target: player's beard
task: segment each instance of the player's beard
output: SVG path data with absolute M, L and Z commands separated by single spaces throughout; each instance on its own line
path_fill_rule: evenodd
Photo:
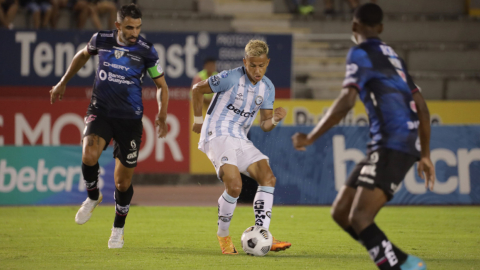
M 139 37 L 136 37 L 134 42 L 132 42 L 128 39 L 127 39 L 126 35 L 122 32 L 121 34 L 122 38 L 124 41 L 126 45 L 130 46 L 135 44 L 138 38 Z M 131 38 L 134 36 L 129 37 Z

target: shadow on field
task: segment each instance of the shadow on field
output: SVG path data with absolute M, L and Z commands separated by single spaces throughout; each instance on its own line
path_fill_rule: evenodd
M 183 256 L 187 254 L 190 256 L 196 256 L 194 255 L 203 256 L 209 255 L 207 256 L 236 257 L 241 257 L 245 256 L 254 258 L 253 257 L 246 255 L 243 251 L 239 250 L 240 253 L 239 256 L 231 255 L 225 255 L 221 254 L 220 250 L 213 250 L 210 248 L 206 249 L 198 248 L 193 248 L 185 247 L 181 248 L 175 247 L 135 247 L 135 251 L 144 254 L 149 253 L 153 253 L 158 255 L 165 254 Z M 303 251 L 299 254 L 293 249 L 289 249 L 291 250 L 276 252 L 270 252 L 263 258 L 267 259 L 286 258 L 305 258 L 328 259 L 353 259 L 351 260 L 365 259 L 366 255 L 358 254 L 342 254 L 339 258 L 339 254 L 331 254 L 307 253 Z

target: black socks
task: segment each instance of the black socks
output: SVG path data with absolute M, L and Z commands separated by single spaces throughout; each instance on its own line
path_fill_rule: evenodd
M 114 227 L 121 228 L 123 228 L 125 223 L 126 218 L 129 211 L 130 203 L 134 193 L 133 187 L 131 184 L 130 186 L 125 192 L 121 192 L 116 188 L 115 192 L 115 196 L 116 206 L 115 204 L 116 213 L 114 223 Z
M 380 270 L 400 270 L 400 265 L 406 260 L 408 255 L 403 252 L 390 242 L 385 235 L 377 226 L 374 222 L 372 224 L 363 230 L 359 235 L 359 239 L 361 240 L 368 251 L 372 259 Z
M 92 200 L 98 200 L 99 196 L 99 190 L 97 184 L 98 184 L 99 166 L 98 162 L 93 166 L 89 166 L 83 163 L 82 164 L 82 172 L 86 186 L 87 191 L 88 193 L 88 197 Z

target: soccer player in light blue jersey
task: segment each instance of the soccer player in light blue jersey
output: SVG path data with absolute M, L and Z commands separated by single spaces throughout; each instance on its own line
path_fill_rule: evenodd
M 222 72 L 198 83 L 193 86 L 192 93 L 194 116 L 193 132 L 202 134 L 198 146 L 200 150 L 206 154 L 215 168 L 218 178 L 222 180 L 226 189 L 218 201 L 218 227 L 217 236 L 223 254 L 238 254 L 231 240 L 229 233 L 229 227 L 242 187 L 241 173 L 251 177 L 257 181 L 259 185 L 254 201 L 255 224 L 269 229 L 273 202 L 273 196 L 276 179 L 268 163 L 268 157 L 260 152 L 246 136 L 256 116 L 260 110 L 262 131 L 269 132 L 286 116 L 286 110 L 281 107 L 274 109 L 275 89 L 272 82 L 264 75 L 270 62 L 267 43 L 259 40 L 251 40 L 245 48 L 244 66 Z M 215 93 L 204 120 L 202 114 L 203 94 Z M 291 243 L 274 240 L 271 250 L 275 251 L 284 250 L 290 247 Z
M 158 56 L 152 44 L 139 35 L 142 24 L 142 14 L 135 4 L 121 6 L 117 14 L 116 30 L 96 32 L 86 47 L 76 54 L 68 70 L 59 83 L 50 90 L 52 105 L 58 97 L 62 101 L 67 83 L 93 55 L 98 55 L 99 62 L 94 83 L 92 96 L 85 120 L 86 126 L 83 135 L 82 166 L 82 172 L 87 188 L 88 196 L 77 213 L 75 220 L 77 224 L 83 224 L 89 220 L 95 207 L 102 201 L 102 194 L 97 187 L 98 181 L 99 168 L 98 159 L 113 138 L 114 142 L 115 173 L 114 171 L 116 211 L 111 237 L 108 242 L 108 248 L 122 248 L 124 244 L 124 226 L 133 194 L 133 188 L 131 181 L 137 162 L 143 129 L 142 120 L 143 113 L 142 92 L 143 77 L 148 73 L 157 87 L 157 97 L 159 109 L 155 122 L 158 129 L 158 137 L 165 137 L 168 129 L 166 123 L 168 100 L 168 89 L 162 68 L 159 64 Z

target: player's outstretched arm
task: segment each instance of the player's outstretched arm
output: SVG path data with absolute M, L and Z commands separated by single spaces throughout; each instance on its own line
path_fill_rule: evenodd
M 168 86 L 165 79 L 165 75 L 160 77 L 153 80 L 157 88 L 156 96 L 158 104 L 159 111 L 155 120 L 155 125 L 158 129 L 158 138 L 163 138 L 167 135 L 168 127 L 166 123 L 167 115 L 168 102 L 169 98 Z
M 50 91 L 50 96 L 51 94 L 50 100 L 52 105 L 56 101 L 57 97 L 61 101 L 63 97 L 64 93 L 66 89 L 66 86 L 69 81 L 86 63 L 90 59 L 90 55 L 88 51 L 86 46 L 85 48 L 81 50 L 76 54 L 71 63 L 67 71 L 58 84 L 53 87 Z
M 306 151 L 306 146 L 310 145 L 317 139 L 332 127 L 340 122 L 354 106 L 356 101 L 357 91 L 354 87 L 348 87 L 343 89 L 342 90 L 340 95 L 333 104 L 328 110 L 325 115 L 316 126 L 309 134 L 297 133 L 292 136 L 292 142 L 295 149 L 302 151 Z
M 433 189 L 435 178 L 435 170 L 430 158 L 430 135 L 431 131 L 430 122 L 430 116 L 428 108 L 423 97 L 419 91 L 418 91 L 413 94 L 413 98 L 415 103 L 420 124 L 419 125 L 419 134 L 421 149 L 421 158 L 419 162 L 417 167 L 418 173 L 421 178 L 425 180 L 425 187 L 431 190 Z
M 194 115 L 194 123 L 192 129 L 192 131 L 196 133 L 200 133 L 202 128 L 203 122 L 202 108 L 203 104 L 204 94 L 212 93 L 213 92 L 209 84 L 208 79 L 207 79 L 195 84 L 192 88 L 192 100 Z
M 260 126 L 264 132 L 268 132 L 274 129 L 277 124 L 286 116 L 286 111 L 283 107 L 278 107 L 273 110 L 263 109 L 260 110 L 261 119 L 260 120 Z

